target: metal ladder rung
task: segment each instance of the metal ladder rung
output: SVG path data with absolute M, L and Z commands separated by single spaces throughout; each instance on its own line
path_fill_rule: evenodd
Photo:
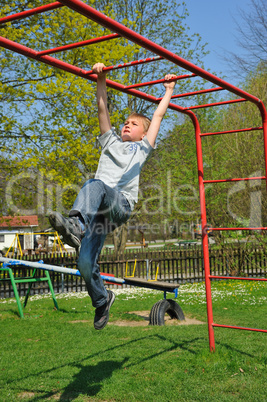
M 257 177 L 241 178 L 224 179 L 214 180 L 203 180 L 203 182 L 204 184 L 209 183 L 213 183 L 230 182 L 246 181 L 253 180 L 266 180 L 266 176 L 259 176 L 261 177 Z
M 229 134 L 234 133 L 245 132 L 252 131 L 261 130 L 264 128 L 261 126 L 259 127 L 254 127 L 242 129 L 232 130 L 216 132 L 210 132 L 202 133 L 201 132 L 200 137 L 214 135 Z

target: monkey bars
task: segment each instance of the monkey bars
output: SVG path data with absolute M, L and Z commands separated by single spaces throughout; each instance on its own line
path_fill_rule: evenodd
M 169 108 L 189 116 L 194 126 L 195 131 L 199 189 L 202 232 L 202 242 L 206 289 L 209 341 L 210 349 L 215 351 L 214 327 L 222 327 L 267 332 L 267 330 L 254 329 L 216 324 L 213 321 L 211 279 L 224 279 L 225 277 L 214 276 L 210 275 L 207 223 L 205 192 L 205 184 L 209 183 L 230 182 L 249 180 L 266 180 L 267 162 L 267 115 L 265 107 L 262 101 L 256 97 L 225 81 L 171 52 L 105 15 L 79 0 L 61 0 L 56 2 L 4 17 L 0 19 L 0 24 L 11 22 L 65 6 L 110 30 L 112 34 L 101 37 L 41 51 L 37 51 L 3 37 L 0 37 L 0 46 L 35 60 L 63 70 L 88 80 L 97 81 L 97 76 L 91 72 L 50 56 L 52 54 L 108 40 L 118 40 L 121 36 L 152 52 L 156 56 L 149 58 L 107 67 L 107 71 L 122 68 L 127 68 L 138 64 L 166 60 L 186 70 L 190 73 L 175 77 L 175 80 L 190 79 L 197 76 L 202 78 L 207 82 L 217 85 L 219 87 L 181 94 L 173 95 L 172 100 L 184 97 L 225 90 L 241 98 L 218 102 L 183 107 L 171 102 Z M 249 132 L 256 130 L 263 130 L 263 143 L 265 159 L 265 175 L 260 177 L 236 178 L 221 180 L 204 180 L 202 148 L 201 139 L 205 136 L 230 134 L 240 132 Z M 215 132 L 201 133 L 200 125 L 197 117 L 193 110 L 224 105 L 236 104 L 241 102 L 251 102 L 257 106 L 262 120 L 262 126 Z M 164 80 L 145 82 L 126 86 L 107 78 L 107 86 L 122 92 L 156 104 L 160 102 L 160 98 L 145 93 L 138 89 L 145 86 L 158 84 Z M 208 228 L 214 231 L 233 230 L 266 230 L 266 227 L 252 228 Z

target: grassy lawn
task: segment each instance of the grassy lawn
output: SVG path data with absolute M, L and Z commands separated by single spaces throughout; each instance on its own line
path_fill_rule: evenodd
M 162 292 L 134 288 L 115 290 L 117 297 L 111 311 L 110 324 L 102 331 L 95 331 L 93 327 L 94 312 L 88 296 L 84 293 L 57 295 L 60 311 L 54 310 L 51 295 L 34 296 L 29 299 L 24 320 L 20 319 L 15 299 L 0 300 L 1 349 L 0 360 L 0 401 L 158 401 L 265 401 L 267 393 L 266 371 L 267 361 L 267 334 L 254 332 L 215 328 L 216 351 L 211 354 L 209 350 L 207 324 L 183 325 L 175 321 L 176 325 L 148 326 L 141 316 L 152 308 L 153 304 L 162 298 Z M 226 281 L 213 283 L 214 309 L 214 323 L 267 329 L 266 283 Z M 193 318 L 206 322 L 205 289 L 201 283 L 181 285 L 178 300 L 188 321 Z

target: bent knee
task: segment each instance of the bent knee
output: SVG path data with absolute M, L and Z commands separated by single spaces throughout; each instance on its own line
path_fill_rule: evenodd
M 90 186 L 90 188 L 94 189 L 94 188 L 99 190 L 102 189 L 104 189 L 104 185 L 105 186 L 102 180 L 98 179 L 92 179 L 88 180 L 86 184 Z

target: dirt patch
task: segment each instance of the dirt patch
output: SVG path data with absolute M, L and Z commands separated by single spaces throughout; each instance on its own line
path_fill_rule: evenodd
M 92 321 L 88 320 L 72 320 L 74 321 L 70 321 L 68 322 L 72 324 L 81 323 L 89 323 Z
M 128 313 L 130 315 L 136 315 L 141 318 L 143 318 L 143 320 L 136 320 L 138 321 L 130 320 L 121 320 L 110 322 L 109 325 L 124 326 L 132 327 L 141 326 L 148 326 L 149 324 L 149 317 L 150 311 L 133 311 Z M 176 326 L 185 325 L 197 325 L 206 324 L 206 323 L 196 319 L 195 318 L 185 317 L 185 320 L 181 321 L 180 320 L 172 319 L 166 314 L 165 317 L 165 325 L 172 325 Z
M 128 312 L 129 318 L 133 318 L 132 319 L 126 320 L 122 320 L 112 321 L 107 324 L 110 325 L 134 327 L 135 327 L 139 326 L 144 327 L 149 325 L 149 317 L 150 311 L 131 311 L 133 312 Z M 165 315 L 165 325 L 171 325 L 175 326 L 186 325 L 197 325 L 206 324 L 206 323 L 191 317 L 185 317 L 185 320 L 181 321 L 180 320 L 172 319 L 166 314 Z M 69 321 L 70 324 L 85 323 L 90 323 L 93 321 L 89 320 L 72 320 L 74 321 Z M 141 319 L 134 319 L 134 316 L 137 316 Z
M 35 395 L 35 393 L 33 392 L 23 392 L 17 395 L 20 399 L 27 399 L 27 400 L 34 397 Z

